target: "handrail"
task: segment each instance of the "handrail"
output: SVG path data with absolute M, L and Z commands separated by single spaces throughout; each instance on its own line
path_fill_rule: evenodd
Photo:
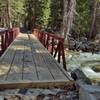
M 64 50 L 64 37 L 60 36 L 61 35 L 46 32 L 44 32 L 38 29 L 34 29 L 33 32 L 33 33 L 39 40 L 44 46 L 44 47 L 48 48 L 47 49 L 53 56 L 55 59 L 57 56 L 57 60 L 60 64 L 61 62 L 61 60 L 63 64 L 63 68 L 66 70 L 67 70 L 66 65 L 65 55 Z
M 19 28 L 13 28 L 11 29 L 0 31 L 0 36 L 1 40 L 0 43 L 1 41 L 0 49 L 1 47 L 0 54 L 1 56 L 3 53 L 12 42 L 16 37 L 19 33 Z

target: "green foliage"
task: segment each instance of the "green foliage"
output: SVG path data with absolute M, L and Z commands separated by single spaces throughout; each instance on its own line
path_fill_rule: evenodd
M 49 25 L 52 29 L 55 28 L 56 30 L 60 30 L 60 26 L 62 22 L 63 14 L 63 1 L 61 0 L 52 0 L 51 7 L 51 18 L 49 24 Z
M 43 28 L 48 28 L 48 27 L 55 30 L 60 31 L 61 24 L 63 19 L 63 0 L 10 0 L 11 17 L 12 24 L 15 26 L 16 25 L 20 25 L 18 24 L 23 23 L 30 29 L 33 29 L 31 28 L 39 26 Z M 89 31 L 90 27 L 91 17 L 89 5 L 89 0 L 75 0 L 77 1 L 76 10 L 77 14 L 74 21 L 74 25 L 72 30 L 77 33 L 84 33 Z M 7 0 L 0 0 L 0 25 L 7 26 L 7 10 L 6 12 L 7 6 Z M 99 1 L 100 1 L 100 0 L 96 0 Z
M 24 4 L 24 0 L 9 0 L 10 12 L 9 10 L 10 14 L 9 17 L 10 15 L 10 19 L 8 17 L 8 12 L 7 8 L 8 10 L 7 6 L 8 8 L 7 4 L 8 6 L 8 1 L 6 0 L 2 0 L 4 1 L 0 0 L 0 14 L 1 12 L 0 16 L 1 20 L 0 18 L 0 27 L 8 27 L 8 25 L 9 21 L 7 20 L 12 20 L 11 21 L 11 22 L 13 25 L 14 26 L 19 25 L 22 21 L 24 13 L 25 15 L 23 4 Z
M 21 23 L 23 23 L 23 15 L 25 15 L 24 9 L 23 5 L 24 7 L 23 3 L 24 5 L 24 0 L 12 0 L 12 7 L 11 5 L 12 11 L 12 16 L 13 14 L 12 19 L 13 24 L 18 25 Z
M 90 27 L 90 23 L 91 19 L 90 12 L 89 4 L 88 0 L 77 0 L 77 4 L 76 9 L 77 15 L 75 19 L 74 26 L 73 30 L 77 33 L 84 33 L 89 32 Z
M 100 0 L 97 0 L 95 1 L 100 2 Z
M 24 22 L 25 26 L 29 28 L 30 29 L 32 25 L 32 19 L 35 11 L 34 10 L 35 5 L 34 7 L 35 3 L 35 0 L 25 0 L 24 6 L 25 10 L 25 14 L 24 18 L 25 16 Z
M 39 26 L 43 28 L 51 27 L 52 28 L 56 26 L 58 27 L 59 26 L 61 21 L 62 21 L 62 14 L 63 16 L 62 12 L 63 4 L 62 0 L 41 0 L 43 1 L 39 0 L 26 0 L 25 5 L 25 9 L 27 14 L 26 19 L 28 22 L 29 25 L 31 21 L 32 22 L 35 23 L 35 26 Z M 30 20 L 34 15 L 35 19 L 34 21 Z M 32 28 L 33 27 L 31 23 L 31 26 L 27 25 Z
M 0 27 L 6 27 L 7 23 L 5 20 L 6 23 L 4 23 L 4 20 L 6 17 L 7 16 L 5 12 L 6 10 L 6 1 L 4 1 L 0 0 Z
M 51 0 L 44 0 L 44 4 L 42 4 L 43 6 L 42 10 L 43 14 L 41 19 L 42 21 L 42 27 L 43 25 L 45 29 L 48 25 L 50 17 L 51 11 L 51 6 L 50 8 L 51 4 Z

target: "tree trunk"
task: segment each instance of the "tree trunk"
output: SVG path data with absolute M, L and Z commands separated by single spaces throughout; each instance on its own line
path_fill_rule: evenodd
M 91 3 L 92 9 L 90 9 L 91 11 L 91 15 L 92 21 L 90 31 L 90 37 L 89 35 L 90 39 L 95 37 L 96 35 L 96 34 L 100 33 L 100 2 L 95 0 L 94 3 Z
M 67 20 L 68 8 L 68 0 L 62 0 L 64 1 L 63 4 L 64 2 L 63 6 L 64 4 L 63 17 L 63 21 L 62 25 L 61 30 L 62 35 L 65 37 L 65 33 L 67 33 L 67 22 L 68 18 Z
M 97 8 L 96 19 L 96 26 L 95 24 L 97 34 L 100 34 L 100 0 L 97 4 Z
M 74 17 L 76 4 L 76 0 L 64 0 L 64 11 L 63 18 L 63 22 L 61 30 L 62 34 L 66 39 L 68 34 L 69 34 L 73 24 Z
M 10 4 L 10 0 L 7 0 L 7 8 L 8 20 L 8 27 L 11 28 L 12 28 L 11 15 L 11 9 Z
M 91 11 L 92 13 L 92 21 L 90 31 L 90 37 L 89 35 L 90 39 L 91 39 L 93 35 L 93 32 L 95 32 L 95 24 L 96 18 L 97 6 L 97 1 L 94 2 L 93 11 Z M 92 10 L 92 9 L 91 8 L 91 10 Z
M 64 44 L 68 45 L 68 36 L 70 33 L 71 28 L 72 28 L 74 17 L 76 4 L 76 0 L 64 0 L 64 10 L 63 14 L 64 12 L 63 17 L 63 21 L 61 31 L 62 35 L 65 37 L 66 43 Z

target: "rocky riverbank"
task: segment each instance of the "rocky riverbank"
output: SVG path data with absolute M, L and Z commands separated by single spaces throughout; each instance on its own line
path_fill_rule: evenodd
M 78 91 L 75 89 L 71 87 L 67 88 L 69 87 L 66 88 L 66 87 L 63 89 L 58 89 L 54 88 L 50 89 L 24 89 L 18 90 L 20 89 L 12 90 L 4 90 L 0 92 L 0 96 L 1 94 L 0 99 L 1 100 L 79 100 L 78 97 Z

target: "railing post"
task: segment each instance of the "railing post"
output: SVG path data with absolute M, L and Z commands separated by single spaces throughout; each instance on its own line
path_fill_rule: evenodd
M 45 47 L 48 49 L 50 36 L 48 34 L 47 37 Z
M 61 56 L 61 42 L 59 42 L 58 53 L 58 61 L 60 64 Z
M 1 46 L 2 54 L 4 52 L 5 48 L 5 43 L 4 34 L 2 34 L 1 37 Z
M 54 47 L 54 38 L 52 38 L 51 50 L 51 54 L 53 55 Z
M 46 47 L 49 52 L 54 56 L 54 59 L 57 55 L 58 59 L 57 59 L 60 64 L 61 60 L 63 64 L 63 68 L 66 70 L 67 70 L 66 65 L 65 55 L 64 50 L 64 38 L 58 35 L 50 33 L 46 33 L 41 31 L 37 29 L 38 30 L 34 30 L 33 34 L 34 32 L 35 35 L 44 46 L 45 47 Z M 57 43 L 55 48 L 55 40 Z M 62 61 L 61 59 L 62 57 Z
M 8 29 L 5 33 L 5 50 L 9 45 L 9 38 Z
M 63 65 L 64 69 L 67 70 L 66 65 L 65 55 L 64 50 L 64 44 L 62 43 L 61 47 L 62 51 L 62 55 Z

